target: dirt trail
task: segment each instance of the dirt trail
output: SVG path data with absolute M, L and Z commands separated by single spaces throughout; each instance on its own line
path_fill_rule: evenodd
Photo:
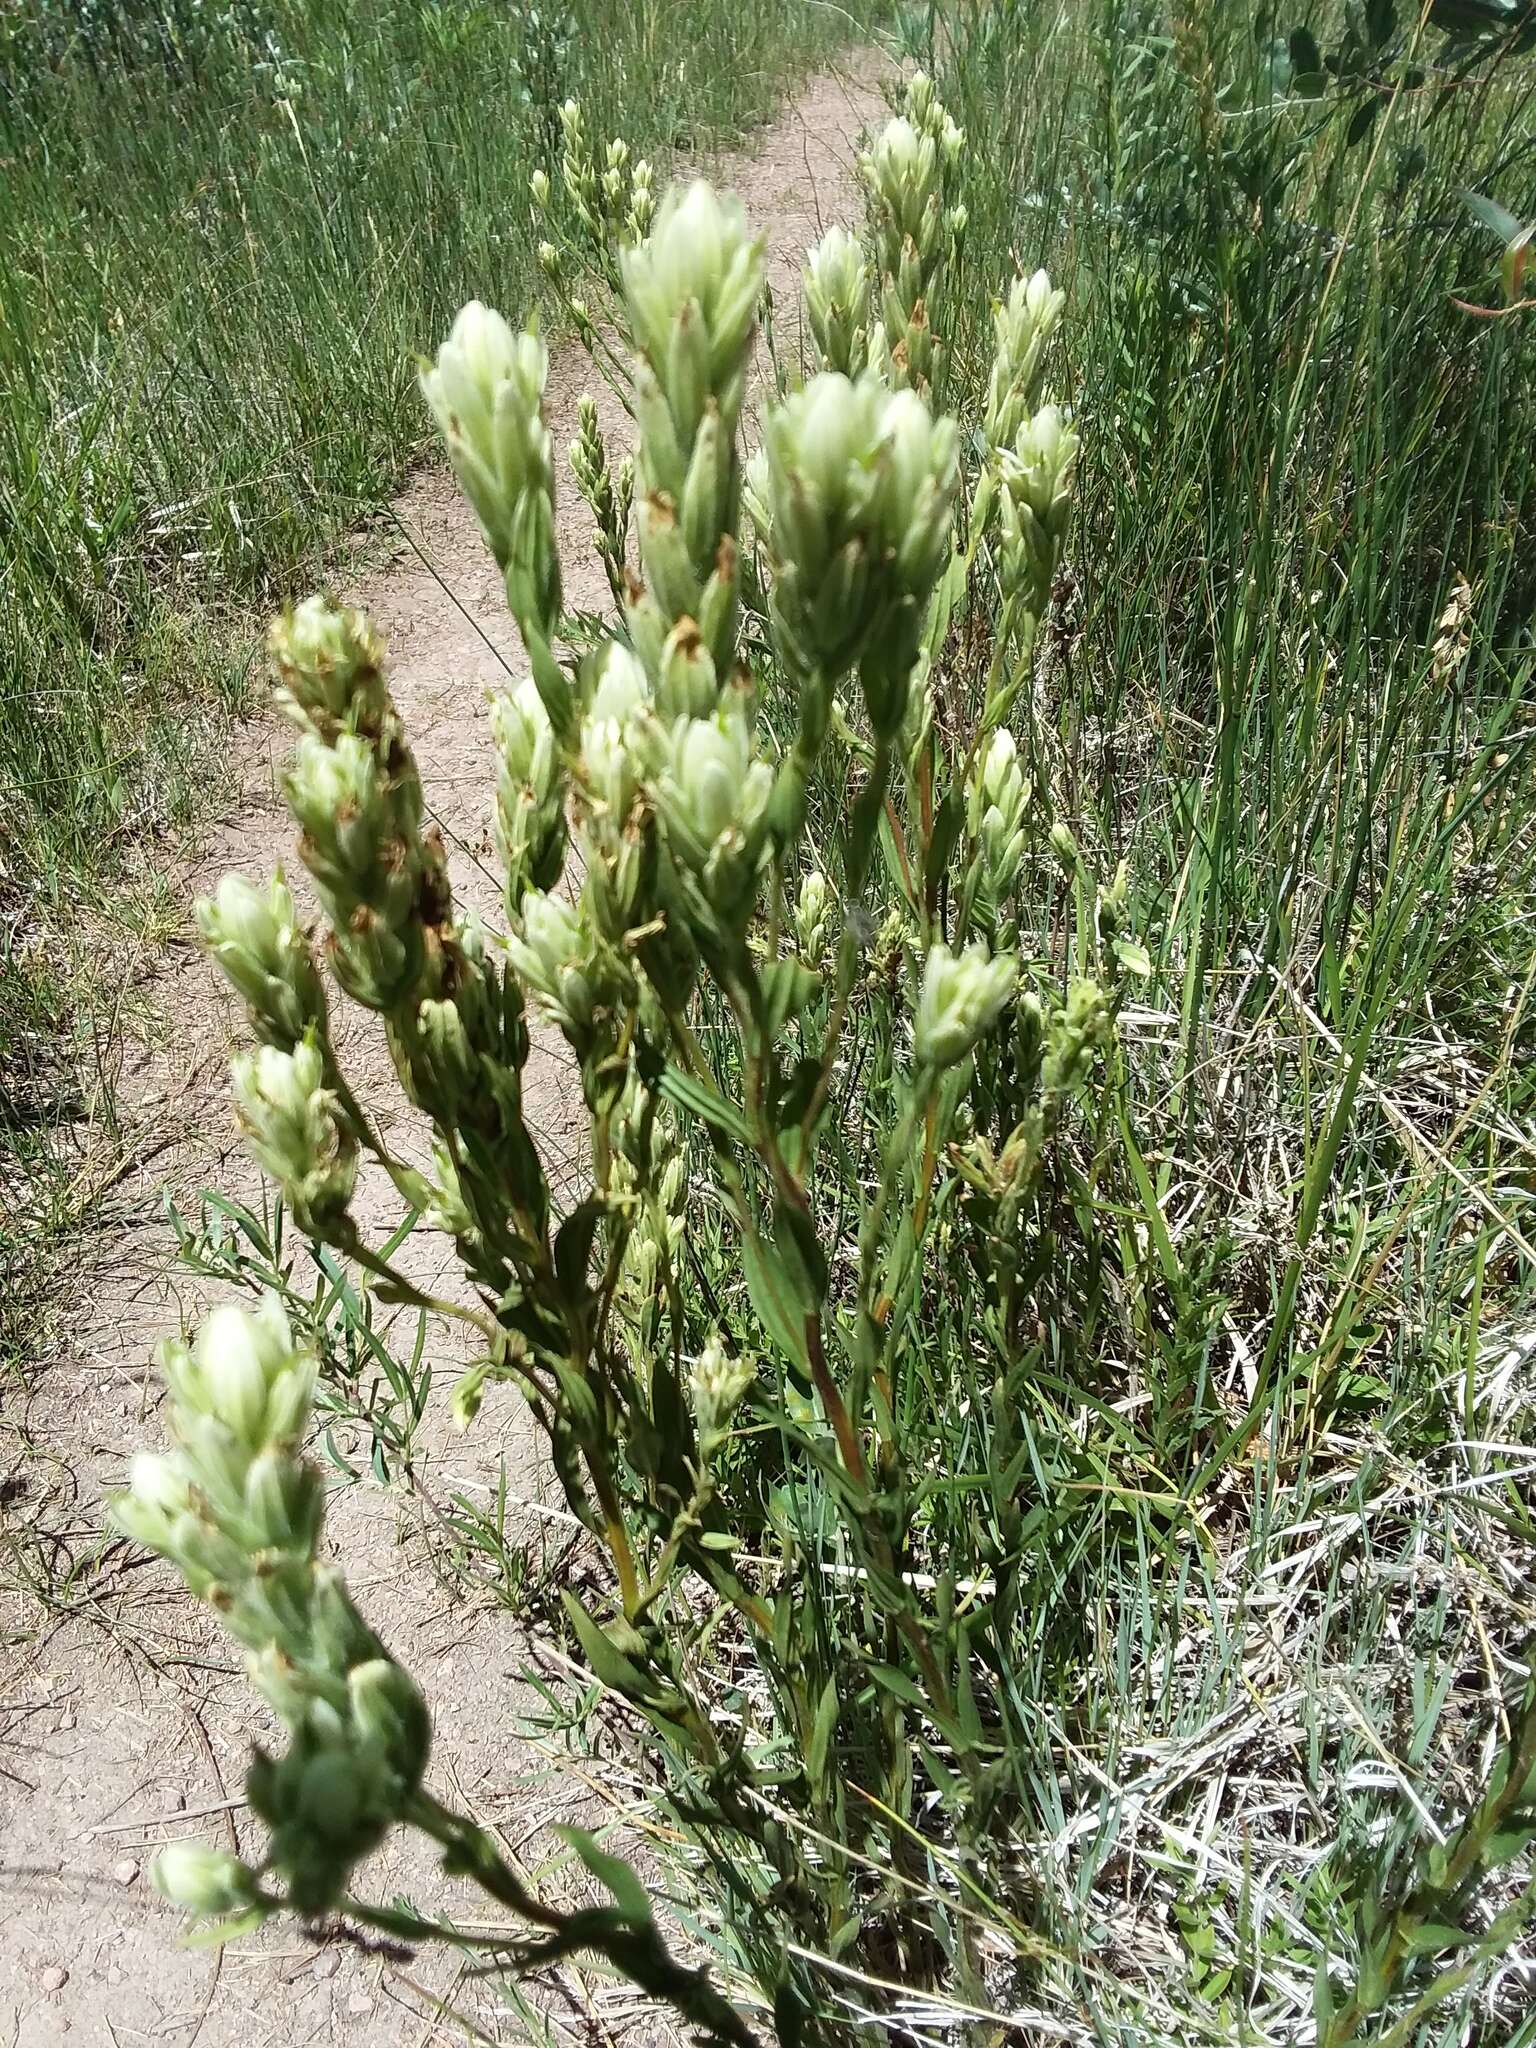
M 239 1798 L 247 1750 L 267 1725 L 227 1643 L 164 1570 L 103 1536 L 101 1505 L 135 1450 L 160 1437 L 150 1354 L 155 1340 L 195 1313 L 208 1290 L 176 1266 L 163 1195 L 194 1215 L 200 1189 L 251 1199 L 259 1186 L 235 1141 L 224 1076 L 240 1018 L 199 954 L 184 942 L 153 963 L 140 997 L 152 1030 L 127 1053 L 122 1087 L 138 1148 L 80 1291 L 72 1342 L 9 1415 L 0 1449 L 0 1505 L 7 1562 L 0 1607 L 0 2048 L 175 2043 L 181 2048 L 287 2048 L 318 2041 L 422 2048 L 465 2038 L 436 2002 L 448 1998 L 494 2041 L 518 2037 L 493 1988 L 466 1983 L 460 1966 L 435 1952 L 404 1962 L 280 1928 L 218 1957 L 177 1947 L 175 1921 L 149 1894 L 147 1863 L 159 1842 L 184 1837 L 254 1847 L 260 1836 Z M 369 606 L 389 645 L 392 679 L 450 855 L 457 896 L 499 922 L 489 823 L 493 775 L 485 692 L 523 669 L 497 576 L 451 479 L 423 473 L 392 509 L 388 554 L 365 542 L 366 568 L 334 579 L 342 595 Z M 433 1528 L 418 1504 L 367 1483 L 337 1489 L 329 1526 L 365 1613 L 425 1686 L 439 1727 L 430 1781 L 500 1830 L 509 1849 L 537 1868 L 548 1822 L 580 1810 L 582 1789 L 510 1734 L 522 1651 L 504 1606 L 467 1601 L 428 1569 Z M 854 141 L 881 110 L 880 67 L 863 57 L 812 83 L 748 153 L 708 165 L 767 232 L 780 350 L 794 348 L 799 260 L 828 222 L 855 217 Z M 189 897 L 235 866 L 259 876 L 291 857 L 291 831 L 275 785 L 290 739 L 274 722 L 249 727 L 244 794 L 184 883 Z M 418 1445 L 416 1470 L 434 1497 L 492 1498 L 501 1461 L 524 1501 L 541 1481 L 510 1398 L 490 1403 L 468 1437 L 449 1437 L 437 1398 Z M 580 1093 L 561 1041 L 538 1040 L 527 1075 L 529 1118 L 553 1179 L 580 1143 Z M 582 390 L 597 392 L 615 460 L 627 444 L 622 415 L 574 346 L 553 360 L 548 411 L 563 463 Z M 582 503 L 563 474 L 561 538 L 569 604 L 604 611 L 608 596 Z M 361 1094 L 376 1100 L 393 1078 L 370 1020 L 338 1001 L 340 1057 Z M 426 1859 L 387 1851 L 365 1870 L 364 1891 L 430 1898 L 437 1885 Z M 411 1247 L 419 1275 L 452 1268 L 452 1245 L 422 1235 Z M 633 2018 L 633 2000 L 604 1991 L 597 2002 L 606 2029 Z M 388 1190 L 362 1188 L 364 1222 L 384 1223 Z M 439 1396 L 456 1363 L 432 1332 Z

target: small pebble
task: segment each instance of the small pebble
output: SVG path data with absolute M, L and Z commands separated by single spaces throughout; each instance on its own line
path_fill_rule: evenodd
M 132 1884 L 138 1876 L 138 1865 L 133 1859 L 124 1858 L 113 1865 L 112 1876 L 120 1885 L 127 1886 Z
M 69 1971 L 60 1965 L 51 1965 L 44 1968 L 40 1974 L 40 1983 L 44 1993 L 54 1993 L 62 1989 L 69 1980 Z
M 335 1949 L 325 1949 L 316 1955 L 311 1966 L 312 1974 L 318 1979 L 327 1979 L 335 1975 L 340 1965 L 340 1955 Z
M 364 1992 L 354 1992 L 349 1999 L 347 2009 L 350 2015 L 360 2017 L 369 2013 L 372 2008 L 372 1999 Z

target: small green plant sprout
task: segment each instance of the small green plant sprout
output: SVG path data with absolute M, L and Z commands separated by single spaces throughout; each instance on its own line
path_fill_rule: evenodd
M 501 1958 L 514 1966 L 590 1949 L 713 2039 L 747 2040 L 746 2004 L 787 2043 L 837 2037 L 819 1958 L 860 1974 L 878 2010 L 894 1977 L 976 2004 L 989 1966 L 971 1899 L 1018 1900 L 1016 1704 L 990 1696 L 1022 1613 L 1015 1574 L 1024 1471 L 1014 1432 L 1028 1296 L 1050 1205 L 1052 1152 L 1103 1083 L 1133 941 L 1126 877 L 1104 890 L 1054 812 L 1052 762 L 1012 708 L 1033 703 L 1032 647 L 1065 547 L 1077 432 L 1042 384 L 1063 301 L 1040 274 L 1008 290 L 979 433 L 933 408 L 944 370 L 931 293 L 963 222 L 948 193 L 961 136 L 923 77 L 867 154 L 872 241 L 830 235 L 811 256 L 805 309 L 818 360 L 767 406 L 750 478 L 739 447 L 764 253 L 739 204 L 699 182 L 667 192 L 651 218 L 621 153 L 601 161 L 574 106 L 563 114 L 565 200 L 592 248 L 610 251 L 638 446 L 616 478 L 587 410 L 572 466 L 595 515 L 616 608 L 596 642 L 564 616 L 542 342 L 477 303 L 464 309 L 420 383 L 502 578 L 530 673 L 491 704 L 506 931 L 460 913 L 373 629 L 361 614 L 313 598 L 273 628 L 280 703 L 301 733 L 285 789 L 322 910 L 324 959 L 344 993 L 382 1019 L 401 1085 L 432 1131 L 430 1171 L 397 1162 L 346 1078 L 313 950 L 284 886 L 226 882 L 199 914 L 207 943 L 247 1005 L 258 1046 L 233 1071 L 243 1128 L 302 1232 L 354 1262 L 377 1293 L 467 1325 L 478 1350 L 454 1403 L 461 1424 L 525 1403 L 596 1563 L 561 1601 L 573 1654 L 643 1738 L 736 2002 L 670 1955 L 626 1866 L 577 1837 L 612 1906 L 567 1917 L 541 1905 L 475 1828 L 428 1792 L 428 1709 L 317 1556 L 321 1496 L 300 1449 L 315 1369 L 271 1303 L 250 1320 L 219 1310 L 191 1349 L 166 1353 L 175 1452 L 138 1470 L 119 1514 L 225 1614 L 292 1738 L 251 1780 L 271 1847 L 251 1870 L 177 1851 L 160 1882 L 194 1913 L 234 1928 L 275 1910 L 336 1911 L 417 1938 L 439 1930 L 353 1891 L 354 1869 L 390 1826 L 425 1830 L 458 1873 L 531 1924 Z M 523 1104 L 530 1013 L 556 1026 L 574 1054 L 588 1122 L 580 1186 L 558 1198 Z M 351 1195 L 363 1159 L 381 1162 L 406 1207 L 453 1237 L 463 1285 L 428 1301 L 363 1232 Z M 1063 875 L 1076 913 L 1061 975 L 1027 966 L 1018 928 L 1024 879 Z M 934 1486 L 938 1422 L 965 1378 L 976 1437 L 958 1488 Z M 951 659 L 959 643 L 989 647 L 979 671 Z

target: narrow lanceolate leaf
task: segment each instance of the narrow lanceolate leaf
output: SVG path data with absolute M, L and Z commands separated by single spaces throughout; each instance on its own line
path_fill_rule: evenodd
M 809 1005 L 822 986 L 820 977 L 796 958 L 786 957 L 774 962 L 762 975 L 763 1025 L 769 1036 L 774 1036 Z
M 632 1868 L 625 1860 L 602 1848 L 594 1836 L 586 1830 L 570 1825 L 560 1825 L 554 1830 L 578 1855 L 585 1866 L 612 1896 L 622 1917 L 636 1928 L 651 1924 L 652 1916 L 648 1895 Z
M 829 1752 L 836 1730 L 840 1699 L 836 1677 L 828 1680 L 819 1701 L 807 1755 L 807 1770 L 812 1786 L 817 1785 L 824 1776 Z
M 806 1337 L 806 1318 L 817 1305 L 807 1297 L 802 1283 L 796 1280 L 795 1272 L 772 1241 L 750 1231 L 743 1234 L 741 1249 L 744 1271 L 751 1303 L 764 1331 L 805 1384 L 809 1385 L 810 1357 Z
M 605 1686 L 627 1698 L 646 1704 L 660 1705 L 670 1697 L 655 1680 L 614 1644 L 602 1627 L 589 1615 L 573 1593 L 564 1588 L 561 1598 L 584 1654 L 594 1674 Z
M 661 1078 L 660 1093 L 676 1106 L 700 1118 L 715 1137 L 748 1145 L 753 1143 L 754 1134 L 745 1113 L 710 1083 L 669 1061 Z

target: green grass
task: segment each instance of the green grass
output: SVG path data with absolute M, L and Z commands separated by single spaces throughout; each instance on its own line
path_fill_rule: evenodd
M 1449 1824 L 1486 1768 L 1508 1674 L 1530 1655 L 1532 1527 L 1517 1494 L 1533 1425 L 1533 768 L 1536 320 L 1477 320 L 1456 304 L 1498 305 L 1500 252 L 1464 205 L 1468 188 L 1536 216 L 1528 57 L 1449 95 L 1389 98 L 1364 144 L 1312 103 L 1276 104 L 1248 9 L 1102 3 L 1075 9 L 989 8 L 938 53 L 944 95 L 967 132 L 968 306 L 958 334 L 957 387 L 985 375 L 987 287 L 1042 262 L 1068 293 L 1067 357 L 1058 374 L 1086 435 L 1071 569 L 1039 703 L 1054 800 L 1100 865 L 1126 858 L 1155 975 L 1126 1031 L 1124 1123 L 1086 1154 L 1102 1202 L 1128 1196 L 1108 1279 L 1053 1282 L 1042 1353 L 1021 1394 L 1047 1503 L 1032 1558 L 1039 1648 L 1016 1679 L 1039 1707 L 1031 1802 L 1056 1846 L 1044 1918 L 1061 1940 L 1056 2010 L 1093 2008 L 1099 2040 L 1301 2039 L 1320 1954 L 1346 1979 L 1359 1957 L 1357 1899 L 1394 1895 L 1425 1836 L 1414 1802 Z M 1524 1976 L 1491 1993 L 1486 1969 L 1402 2039 L 1507 2039 Z M 1099 1460 L 1114 1482 L 1097 1508 L 1060 1489 Z M 1117 1924 L 1137 1961 L 1104 1975 L 1091 1957 Z M 1181 1501 L 1171 1520 L 1115 1491 L 1138 1484 Z M 1061 910 L 1047 891 L 1033 909 L 1046 953 Z
M 217 738 L 246 684 L 254 615 L 314 575 L 325 548 L 387 498 L 424 442 L 425 415 L 413 389 L 415 353 L 433 347 L 462 301 L 479 294 L 517 314 L 536 298 L 526 178 L 548 148 L 560 99 L 579 93 L 594 122 L 660 162 L 707 139 L 735 139 L 855 26 L 849 13 L 807 0 L 641 0 L 637 5 L 524 8 L 459 0 L 282 0 L 226 11 L 218 28 L 181 0 L 104 10 L 82 0 L 0 14 L 0 579 L 0 810 L 7 822 L 0 857 L 0 1093 L 6 1124 L 30 1129 L 33 1164 L 46 1158 L 45 1128 L 68 1117 L 91 952 L 72 940 L 133 908 L 121 889 L 217 789 Z

